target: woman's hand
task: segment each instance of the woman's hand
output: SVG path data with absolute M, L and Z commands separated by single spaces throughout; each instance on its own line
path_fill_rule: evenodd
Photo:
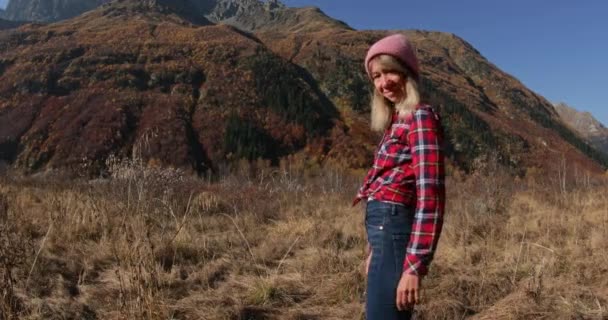
M 413 274 L 409 274 L 403 273 L 400 280 L 397 288 L 396 301 L 397 309 L 400 311 L 406 310 L 412 307 L 420 301 L 420 291 L 421 283 L 419 276 Z

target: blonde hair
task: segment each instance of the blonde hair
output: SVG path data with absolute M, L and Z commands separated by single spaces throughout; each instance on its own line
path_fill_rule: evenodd
M 406 67 L 395 58 L 389 55 L 380 55 L 370 60 L 370 65 L 376 61 L 380 64 L 381 68 L 391 70 L 395 70 L 403 74 L 405 78 L 405 85 L 404 89 L 405 95 L 405 99 L 394 104 L 379 93 L 375 88 L 371 100 L 371 129 L 374 131 L 384 131 L 390 123 L 392 114 L 396 110 L 400 117 L 405 116 L 407 112 L 413 111 L 421 102 L 418 81 Z

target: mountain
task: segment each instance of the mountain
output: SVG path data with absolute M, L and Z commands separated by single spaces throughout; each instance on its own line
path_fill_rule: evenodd
M 129 156 L 135 153 L 152 164 L 170 165 L 200 172 L 219 165 L 224 158 L 257 157 L 276 159 L 306 147 L 323 148 L 325 137 L 332 128 L 340 130 L 335 107 L 321 94 L 305 71 L 275 55 L 251 35 L 226 25 L 197 25 L 154 1 L 117 1 L 73 19 L 50 25 L 28 25 L 15 32 L 0 34 L 0 159 L 30 172 L 45 168 L 100 169 L 110 155 Z
M 253 15 L 229 5 L 237 3 L 245 6 L 249 1 L 194 2 L 190 0 L 120 0 L 105 4 L 74 18 L 47 25 L 31 24 L 9 31 L 0 32 L 0 160 L 26 172 L 54 169 L 68 169 L 95 174 L 106 169 L 106 159 L 138 156 L 150 165 L 177 167 L 200 173 L 215 170 L 238 158 L 263 158 L 275 163 L 292 154 L 304 155 L 311 162 L 329 163 L 352 168 L 368 167 L 378 138 L 368 130 L 370 85 L 362 65 L 365 53 L 370 44 L 385 35 L 387 31 L 356 31 L 313 8 L 292 9 L 275 2 L 258 2 L 253 6 L 274 14 Z M 404 31 L 417 46 L 423 68 L 423 87 L 429 101 L 440 109 L 444 120 L 449 161 L 454 166 L 468 171 L 494 158 L 522 173 L 531 166 L 550 170 L 559 165 L 554 159 L 567 158 L 572 165 L 597 173 L 603 172 L 608 160 L 566 126 L 550 103 L 489 62 L 469 44 L 453 34 L 421 31 Z M 223 23 L 234 18 L 248 31 Z M 206 9 L 216 14 L 201 15 Z
M 97 7 L 101 4 L 110 0 L 9 0 L 4 17 L 9 20 L 46 22 L 62 20 L 73 17 Z
M 554 105 L 562 120 L 576 131 L 592 145 L 599 150 L 608 155 L 608 129 L 588 112 L 581 112 L 563 103 L 558 103 Z
M 305 32 L 318 31 L 335 28 L 346 28 L 350 29 L 350 27 L 344 23 L 331 18 L 325 15 L 322 11 L 317 8 L 312 7 L 302 8 L 288 8 L 277 0 L 270 0 L 263 2 L 256 0 L 223 0 L 209 1 L 212 5 L 206 10 L 203 13 L 208 19 L 216 23 L 225 23 L 250 32 L 270 31 L 293 32 Z
M 277 0 L 268 0 L 264 2 L 257 0 L 178 0 L 174 1 L 168 0 L 141 0 L 142 4 L 152 2 L 162 5 L 171 6 L 175 8 L 181 7 L 183 12 L 205 18 L 215 23 L 221 23 L 231 25 L 246 31 L 277 30 L 294 32 L 299 31 L 313 31 L 336 27 L 349 28 L 345 23 L 333 19 L 327 16 L 317 8 L 288 8 Z M 6 19 L 24 21 L 51 22 L 70 18 L 91 10 L 112 0 L 11 0 L 7 8 Z
M 15 28 L 25 23 L 26 22 L 18 21 L 14 21 L 8 20 L 5 18 L 6 12 L 2 7 L 3 7 L 4 3 L 0 1 L 0 30 L 9 29 Z

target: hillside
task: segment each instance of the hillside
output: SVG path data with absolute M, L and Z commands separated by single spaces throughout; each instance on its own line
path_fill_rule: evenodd
M 576 131 L 593 146 L 608 155 L 608 129 L 588 112 L 579 111 L 563 103 L 559 103 L 554 105 L 562 120 Z
M 276 164 L 287 155 L 302 154 L 312 163 L 332 163 L 343 167 L 358 168 L 368 167 L 377 138 L 367 130 L 369 85 L 362 66 L 362 59 L 368 46 L 387 33 L 382 31 L 356 31 L 313 8 L 290 9 L 277 2 L 219 1 L 212 7 L 202 7 L 206 2 L 152 0 L 146 1 L 123 0 L 105 4 L 76 18 L 48 25 L 28 25 L 0 34 L 0 160 L 27 172 L 61 168 L 96 174 L 106 169 L 106 158 L 140 156 L 150 165 L 176 167 L 199 173 L 219 170 L 228 160 L 265 158 Z M 556 163 L 546 159 L 567 158 L 572 166 L 599 173 L 608 162 L 562 123 L 551 104 L 490 63 L 469 44 L 455 35 L 437 32 L 405 31 L 418 47 L 423 67 L 423 86 L 430 101 L 441 109 L 446 127 L 448 155 L 453 166 L 468 170 L 493 157 L 522 174 L 529 167 L 551 169 Z M 270 21 L 261 14 L 252 34 L 220 22 L 236 17 L 245 26 L 248 5 L 275 13 Z M 197 13 L 202 9 L 231 14 L 205 16 Z M 217 3 L 241 5 L 235 8 Z
M 213 26 L 199 28 L 162 6 L 131 1 L 124 1 L 98 9 L 78 18 L 50 26 L 28 26 L 14 33 L 2 33 L 2 71 L 0 121 L 2 159 L 30 171 L 48 167 L 76 168 L 80 166 L 100 168 L 110 154 L 124 156 L 136 153 L 153 163 L 192 169 L 200 172 L 209 168 L 225 157 L 265 157 L 274 159 L 315 143 L 315 137 L 321 139 L 334 124 L 337 112 L 297 67 L 280 59 L 253 38 L 229 26 Z M 283 78 L 282 92 L 262 91 L 276 78 L 269 78 L 262 70 Z
M 455 160 L 463 165 L 471 164 L 470 160 L 494 150 L 504 162 L 514 166 L 547 165 L 544 161 L 562 154 L 585 166 L 590 163 L 578 152 L 582 151 L 605 164 L 607 159 L 592 150 L 575 134 L 561 123 L 559 117 L 547 100 L 531 91 L 516 79 L 495 67 L 470 45 L 457 36 L 445 33 L 418 31 L 406 31 L 407 35 L 415 42 L 423 64 L 423 86 L 432 104 L 443 106 L 443 113 L 451 140 L 450 150 Z M 375 31 L 367 32 L 337 31 L 284 37 L 281 33 L 261 33 L 258 37 L 276 52 L 309 70 L 329 97 L 338 105 L 367 113 L 366 77 L 362 72 L 361 59 L 370 43 L 382 36 L 385 32 Z M 357 127 L 366 125 L 359 123 Z

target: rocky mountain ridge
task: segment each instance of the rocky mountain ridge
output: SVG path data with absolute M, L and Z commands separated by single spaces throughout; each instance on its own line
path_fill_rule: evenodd
M 10 0 L 5 11 L 4 18 L 9 20 L 18 21 L 52 22 L 70 18 L 78 15 L 95 8 L 110 0 Z
M 333 19 L 327 16 L 317 8 L 289 8 L 277 0 L 173 0 L 138 0 L 143 4 L 156 4 L 170 7 L 179 12 L 183 12 L 198 19 L 205 19 L 215 23 L 221 23 L 231 25 L 245 31 L 278 30 L 283 32 L 292 31 L 309 31 L 335 27 L 350 28 L 344 23 Z M 5 15 L 5 19 L 19 21 L 54 22 L 70 18 L 91 10 L 113 0 L 10 0 Z M 311 21 L 316 21 L 312 25 L 305 23 Z M 119 3 L 125 0 L 114 0 Z
M 575 130 L 592 145 L 606 154 L 608 154 L 608 128 L 596 119 L 595 119 L 591 113 L 577 110 L 564 103 L 558 103 L 554 105 L 556 109 L 563 121 Z

